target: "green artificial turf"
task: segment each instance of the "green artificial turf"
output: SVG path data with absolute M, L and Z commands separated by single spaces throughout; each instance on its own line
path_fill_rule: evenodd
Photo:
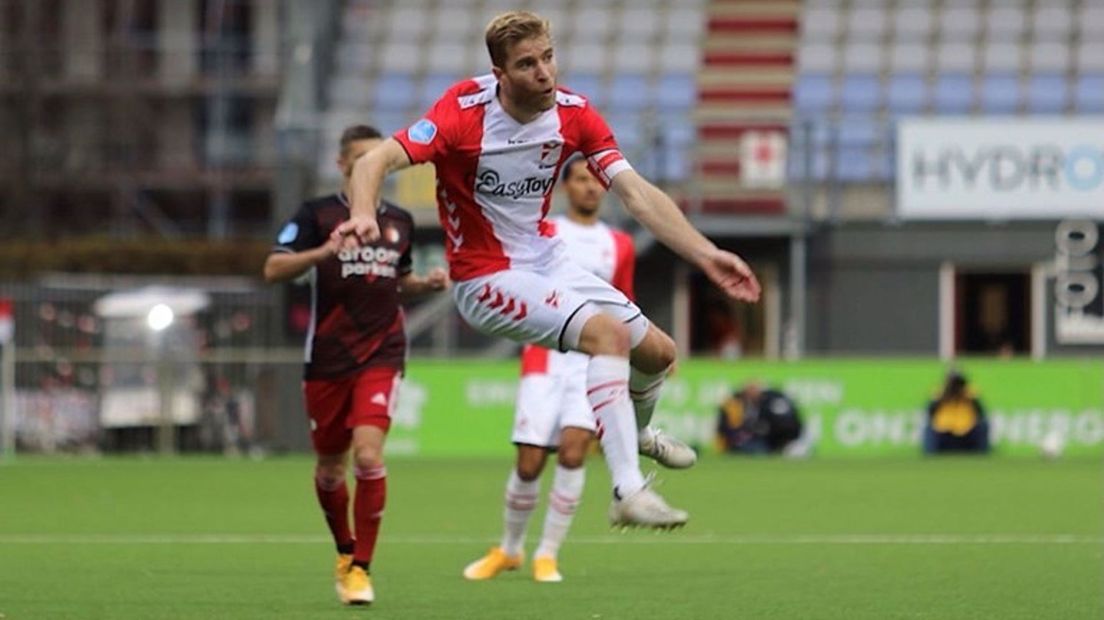
M 584 501 L 560 557 L 563 584 L 536 584 L 525 569 L 480 584 L 463 581 L 459 571 L 496 541 L 500 533 L 503 489 L 508 461 L 393 459 L 388 465 L 389 501 L 373 570 L 378 602 L 370 608 L 342 608 L 335 600 L 331 579 L 333 552 L 313 496 L 310 460 L 301 457 L 259 461 L 186 458 L 53 459 L 26 457 L 0 467 L 0 612 L 5 620 L 192 618 L 320 619 L 331 618 L 625 619 L 786 618 L 889 619 L 893 618 L 972 619 L 1104 618 L 1104 471 L 1100 460 L 923 459 L 886 461 L 785 461 L 712 457 L 687 472 L 661 472 L 661 494 L 692 513 L 690 526 L 675 533 L 611 532 L 605 523 L 609 479 L 600 460 L 592 461 Z M 534 549 L 546 504 L 544 496 L 530 526 L 528 552 Z

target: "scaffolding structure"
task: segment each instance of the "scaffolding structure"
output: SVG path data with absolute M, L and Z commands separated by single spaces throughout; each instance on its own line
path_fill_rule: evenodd
M 270 217 L 275 159 L 274 118 L 281 76 L 281 0 L 0 0 L 0 126 L 12 141 L 0 169 L 0 221 L 6 234 L 45 240 L 72 234 L 108 235 L 115 238 L 144 236 L 229 238 L 266 231 Z

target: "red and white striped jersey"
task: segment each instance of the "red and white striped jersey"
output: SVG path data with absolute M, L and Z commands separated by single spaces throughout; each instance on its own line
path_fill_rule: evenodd
M 439 218 L 446 235 L 446 252 L 452 280 L 462 281 L 508 269 L 542 269 L 562 253 L 561 243 L 541 230 L 551 202 L 552 191 L 563 163 L 573 154 L 581 151 L 595 175 L 607 187 L 614 176 L 631 167 L 625 160 L 608 125 L 583 97 L 561 88 L 557 91 L 556 105 L 529 123 L 521 124 L 506 113 L 497 98 L 497 80 L 490 74 L 460 82 L 449 89 L 421 120 L 394 135 L 414 164 L 431 162 L 436 165 Z
M 571 260 L 616 287 L 631 300 L 635 300 L 634 289 L 635 248 L 631 236 L 622 231 L 614 229 L 601 222 L 591 225 L 578 224 L 561 215 L 546 220 L 546 230 L 562 241 Z M 585 377 L 586 357 L 578 352 L 558 353 L 539 346 L 527 344 L 522 348 L 522 375 L 537 374 L 568 374 L 581 370 Z
M 612 228 L 600 221 L 592 225 L 578 224 L 561 214 L 549 219 L 548 224 L 549 231 L 564 243 L 570 259 L 595 275 L 610 283 L 630 299 L 635 301 L 633 282 L 634 277 L 635 251 L 632 237 L 623 231 Z

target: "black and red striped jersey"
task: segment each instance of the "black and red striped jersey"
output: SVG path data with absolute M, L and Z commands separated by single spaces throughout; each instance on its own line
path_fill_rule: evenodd
M 410 213 L 384 200 L 377 214 L 381 236 L 377 242 L 354 250 L 343 249 L 336 255 L 322 261 L 310 272 L 311 300 L 311 319 L 307 334 L 305 377 L 309 379 L 337 378 L 373 366 L 404 368 L 406 349 L 403 315 L 399 297 L 399 279 L 412 270 L 411 246 L 413 219 Z M 323 244 L 338 225 L 349 218 L 348 199 L 340 193 L 304 202 L 298 211 L 280 230 L 273 252 L 299 252 L 315 248 Z

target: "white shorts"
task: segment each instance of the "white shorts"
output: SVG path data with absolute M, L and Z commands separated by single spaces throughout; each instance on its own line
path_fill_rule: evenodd
M 522 376 L 518 390 L 514 424 L 511 441 L 516 444 L 524 444 L 550 448 L 558 447 L 562 429 L 570 427 L 583 429 L 592 432 L 596 432 L 596 419 L 586 394 L 586 373 L 589 357 L 577 352 L 560 353 L 548 351 L 547 371 L 526 374 Z
M 564 257 L 544 272 L 511 269 L 455 283 L 451 291 L 461 316 L 473 327 L 487 334 L 505 337 L 518 342 L 537 344 L 558 351 L 574 348 L 578 344 L 563 336 L 571 319 L 582 312 L 595 310 L 612 315 L 629 326 L 632 346 L 639 344 L 647 333 L 648 322 L 638 307 L 612 285 Z

